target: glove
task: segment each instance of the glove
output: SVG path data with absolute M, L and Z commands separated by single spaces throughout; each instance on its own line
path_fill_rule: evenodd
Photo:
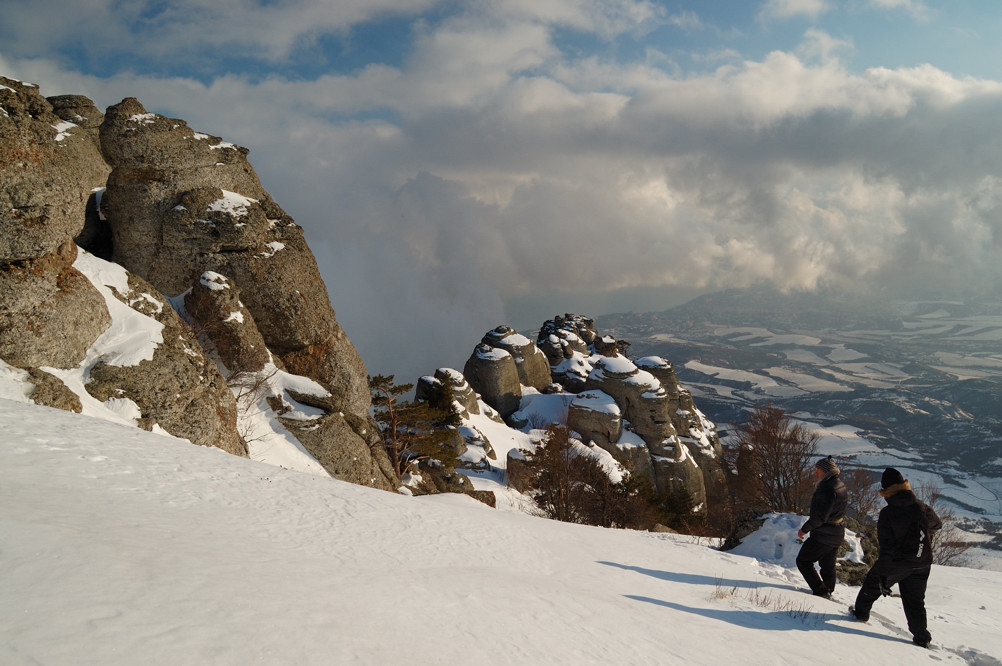
M 879 581 L 880 591 L 882 596 L 892 596 L 893 592 L 890 586 L 887 581 L 887 577 L 880 577 Z

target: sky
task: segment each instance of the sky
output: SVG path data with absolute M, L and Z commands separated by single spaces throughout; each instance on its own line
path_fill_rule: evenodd
M 408 497 L 249 460 L 134 427 L 0 398 L 0 534 L 4 535 L 0 561 L 0 662 L 14 666 L 34 664 L 116 665 L 209 663 L 482 665 L 715 664 L 732 663 L 737 649 L 748 664 L 830 663 L 929 664 L 1001 664 L 1002 573 L 994 570 L 933 566 L 926 599 L 934 650 L 912 646 L 899 599 L 878 599 L 867 623 L 858 623 L 846 614 L 859 588 L 838 584 L 832 601 L 811 596 L 795 566 L 795 530 L 804 517 L 773 516 L 734 551 L 719 553 L 708 539 L 568 524 L 491 508 L 460 494 Z
M 504 322 L 525 331 L 556 315 L 661 310 L 717 289 L 765 285 L 787 290 L 830 289 L 900 298 L 962 298 L 1002 287 L 1002 45 L 1002 6 L 993 0 L 781 0 L 708 2 L 632 0 L 86 0 L 7 0 L 0 5 L 0 74 L 39 84 L 43 94 L 87 94 L 101 109 L 132 96 L 152 110 L 251 149 L 249 158 L 267 191 L 305 230 L 340 321 L 372 373 L 394 373 L 407 382 L 443 366 L 461 368 L 484 332 Z

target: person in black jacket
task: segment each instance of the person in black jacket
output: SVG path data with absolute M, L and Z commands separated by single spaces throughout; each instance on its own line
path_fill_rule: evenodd
M 798 537 L 803 540 L 806 534 L 811 535 L 804 542 L 796 559 L 797 566 L 814 595 L 830 599 L 836 583 L 836 561 L 838 549 L 843 543 L 845 534 L 844 521 L 848 503 L 846 486 L 840 478 L 840 473 L 831 456 L 817 460 L 814 470 L 818 483 L 812 497 L 809 518 L 798 532 Z M 817 561 L 820 568 L 820 577 L 814 566 Z
M 928 647 L 932 640 L 928 630 L 925 603 L 925 594 L 933 560 L 931 534 L 942 527 L 941 520 L 931 508 L 917 499 L 900 472 L 893 468 L 887 468 L 882 476 L 880 493 L 887 503 L 878 516 L 879 557 L 868 573 L 850 611 L 859 621 L 867 621 L 873 604 L 881 594 L 891 595 L 891 585 L 898 584 L 903 607 L 909 629 L 917 646 Z

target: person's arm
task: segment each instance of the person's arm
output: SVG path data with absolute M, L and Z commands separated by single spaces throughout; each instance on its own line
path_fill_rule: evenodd
M 942 528 L 942 521 L 932 508 L 927 505 L 923 505 L 925 516 L 926 525 L 929 532 L 933 532 Z
M 828 488 L 824 486 L 820 486 L 815 492 L 812 498 L 809 518 L 800 529 L 798 532 L 798 537 L 802 538 L 812 530 L 823 525 L 828 516 L 831 512 L 836 499 L 833 489 Z

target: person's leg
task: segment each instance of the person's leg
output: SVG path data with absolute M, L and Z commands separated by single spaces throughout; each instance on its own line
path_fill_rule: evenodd
M 874 569 L 871 567 L 864 580 L 852 609 L 853 615 L 858 619 L 865 622 L 869 619 L 870 611 L 874 602 L 881 596 L 879 576 L 875 574 Z
M 924 602 L 929 575 L 929 569 L 911 574 L 898 582 L 903 608 L 909 629 L 913 635 L 913 642 L 926 648 L 931 642 L 931 635 L 927 627 L 927 615 Z
M 819 560 L 820 573 L 820 577 L 825 587 L 829 593 L 833 593 L 836 586 L 836 562 L 838 550 L 838 546 L 832 546 L 827 552 L 823 553 Z
M 825 553 L 829 547 L 809 537 L 803 544 L 799 553 L 796 559 L 796 563 L 799 570 L 810 588 L 815 595 L 824 596 L 828 594 L 827 588 L 815 569 L 814 565 Z

